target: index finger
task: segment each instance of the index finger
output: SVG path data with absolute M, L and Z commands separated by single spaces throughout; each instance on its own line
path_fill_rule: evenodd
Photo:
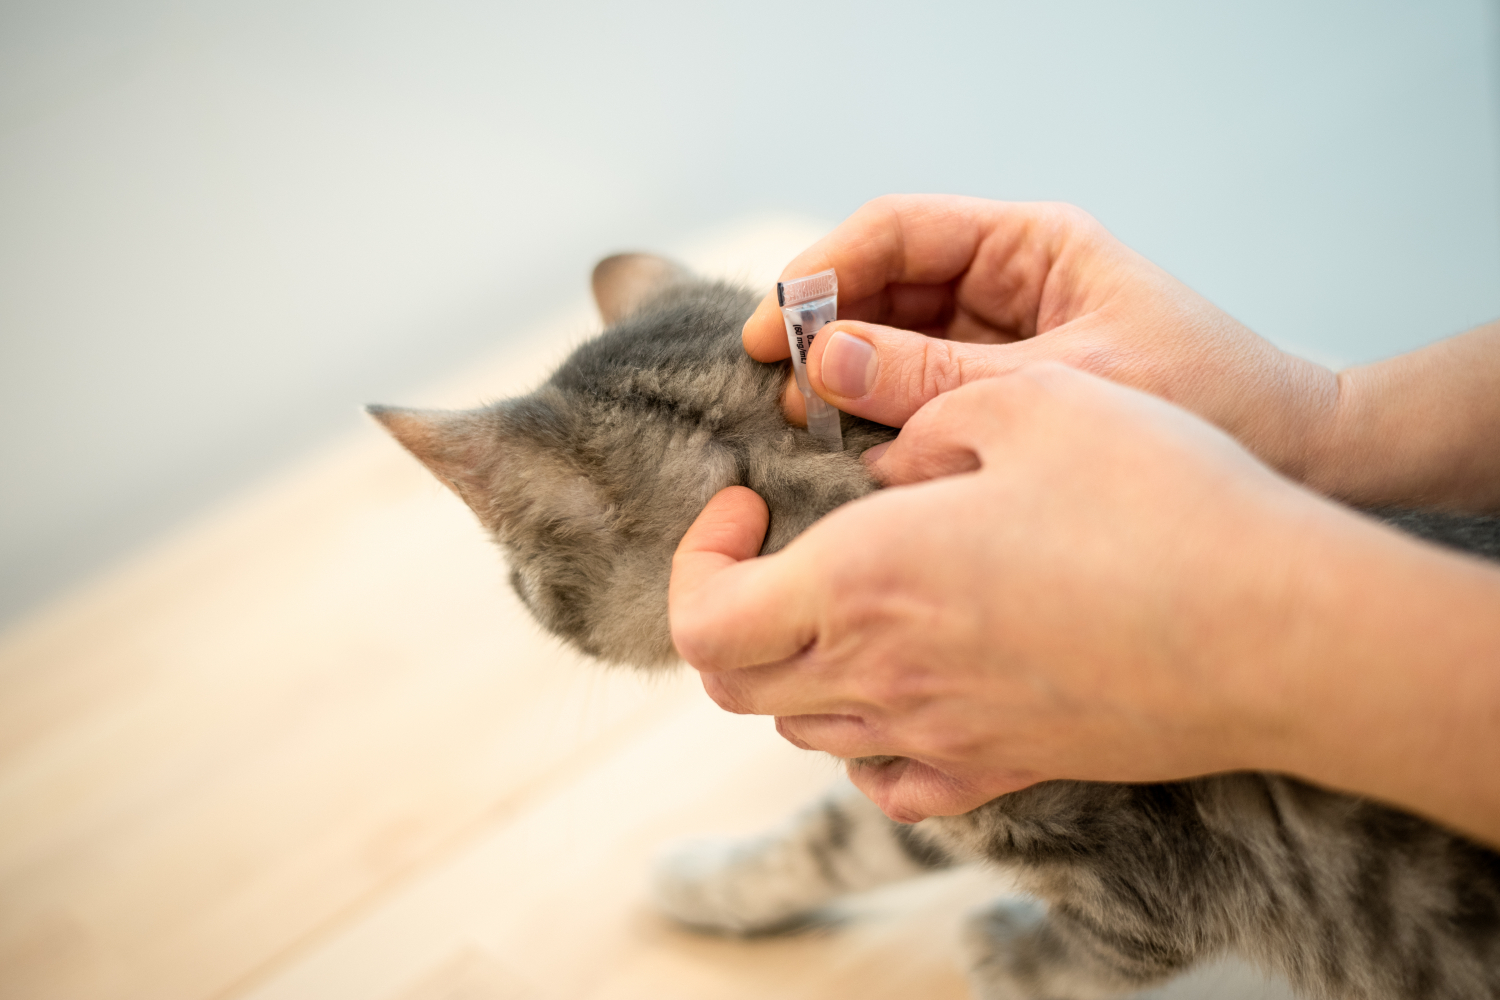
M 816 625 L 802 593 L 804 576 L 785 552 L 763 558 L 757 557 L 770 517 L 764 501 L 749 488 L 735 486 L 716 493 L 686 533 L 673 556 L 669 596 L 669 617 L 673 642 L 682 658 L 700 671 L 710 672 L 783 661 L 806 648 L 816 635 Z
M 1005 203 L 957 196 L 910 195 L 882 197 L 868 203 L 795 259 L 781 272 L 785 279 L 834 268 L 839 280 L 839 317 L 915 329 L 929 329 L 960 304 L 969 315 L 981 315 L 996 328 L 1017 329 L 1024 336 L 1032 326 L 1042 287 L 1056 251 L 1055 238 L 1068 222 L 1054 205 Z M 763 299 L 744 327 L 741 338 L 748 353 L 757 360 L 772 361 L 790 356 L 780 312 L 773 294 Z M 980 274 L 968 274 L 976 265 Z
M 848 305 L 878 295 L 893 283 L 940 285 L 961 273 L 971 260 L 977 240 L 975 212 L 983 203 L 980 199 L 930 196 L 890 196 L 870 201 L 784 268 L 781 275 L 784 280 L 833 268 L 838 273 L 841 314 Z M 763 299 L 745 326 L 741 337 L 748 353 L 760 361 L 775 361 L 791 354 L 774 292 Z M 948 239 L 933 239 L 939 232 Z

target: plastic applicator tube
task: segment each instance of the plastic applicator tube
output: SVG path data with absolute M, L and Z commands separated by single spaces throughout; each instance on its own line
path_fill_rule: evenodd
M 809 276 L 777 283 L 778 303 L 781 307 L 788 336 L 795 379 L 806 404 L 807 425 L 812 437 L 833 451 L 842 451 L 843 447 L 840 425 L 840 411 L 817 395 L 812 389 L 806 372 L 806 357 L 816 335 L 823 326 L 837 318 L 837 278 L 834 270 L 830 269 Z

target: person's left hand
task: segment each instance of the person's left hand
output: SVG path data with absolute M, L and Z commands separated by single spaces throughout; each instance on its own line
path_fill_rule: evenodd
M 1248 766 L 1258 729 L 1279 727 L 1274 698 L 1256 697 L 1278 683 L 1260 667 L 1275 662 L 1301 530 L 1329 506 L 1277 476 L 1213 426 L 1154 397 L 1048 363 L 964 386 L 923 405 L 871 467 L 890 487 L 834 511 L 776 555 L 755 559 L 768 517 L 760 497 L 739 486 L 718 493 L 687 534 L 675 555 L 670 602 L 673 640 L 716 702 L 732 712 L 777 715 L 778 730 L 793 743 L 850 760 L 851 777 L 890 817 L 903 821 L 964 812 L 1006 792 L 1052 777 L 1148 782 Z

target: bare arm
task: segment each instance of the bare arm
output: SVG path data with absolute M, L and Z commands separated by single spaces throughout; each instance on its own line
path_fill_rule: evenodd
M 1452 554 L 1326 506 L 1299 537 L 1280 540 L 1297 548 L 1294 601 L 1284 619 L 1266 621 L 1267 629 L 1280 634 L 1270 655 L 1240 660 L 1234 704 L 1257 707 L 1241 717 L 1270 720 L 1270 725 L 1250 727 L 1246 756 L 1257 768 L 1287 772 L 1406 807 L 1500 847 L 1500 611 L 1500 570 L 1475 558 Z
M 756 559 L 766 511 L 755 494 L 737 487 L 717 495 L 678 549 L 672 584 L 673 639 L 717 702 L 730 710 L 778 716 L 778 729 L 792 742 L 849 760 L 854 782 L 897 820 L 965 811 L 1006 792 L 1049 778 L 1156 782 L 1233 769 L 1279 770 L 1407 807 L 1500 845 L 1500 573 L 1492 565 L 1415 541 L 1276 476 L 1219 431 L 1158 400 L 1058 366 L 1042 365 L 964 386 L 923 407 L 874 466 L 892 487 L 836 511 L 776 555 Z M 859 757 L 901 757 L 894 765 L 862 766 Z
M 1479 513 L 1500 512 L 1500 321 L 1410 353 L 1340 373 L 1337 414 L 1313 446 L 1314 456 L 1307 462 L 1309 486 L 1358 505 L 1432 506 Z
M 841 280 L 840 322 L 824 329 L 808 358 L 814 389 L 843 410 L 898 427 L 927 400 L 962 384 L 999 375 L 1035 361 L 1052 360 L 1142 390 L 1184 407 L 1227 431 L 1273 468 L 1320 491 L 1358 505 L 1438 506 L 1476 512 L 1500 511 L 1500 338 L 1500 322 L 1396 358 L 1338 374 L 1281 351 L 1115 239 L 1087 215 L 1066 205 L 1002 203 L 942 196 L 893 196 L 870 203 L 787 266 L 786 277 L 834 267 Z M 786 340 L 775 301 L 767 299 L 744 327 L 745 348 L 762 361 L 787 356 Z M 785 400 L 789 416 L 800 417 L 801 396 L 790 390 Z M 871 349 L 858 359 L 850 356 L 850 337 Z
M 850 764 L 854 781 L 897 819 L 961 811 L 1047 777 L 1150 782 L 1236 768 L 1277 769 L 1405 806 L 1500 845 L 1500 570 L 1401 535 L 1286 481 L 1350 502 L 1500 511 L 1500 323 L 1343 375 L 1283 353 L 1135 254 L 1074 208 L 901 196 L 871 203 L 786 268 L 787 277 L 837 267 L 848 310 L 819 337 L 807 361 L 814 388 L 841 409 L 905 429 L 884 454 L 867 456 L 891 488 L 833 513 L 778 555 L 756 560 L 766 512 L 753 493 L 732 489 L 716 497 L 680 547 L 672 581 L 673 639 L 726 709 L 776 715 L 791 741 L 849 759 L 887 755 L 902 759 L 883 768 Z M 775 303 L 766 302 L 744 327 L 746 350 L 765 361 L 787 354 Z M 1264 462 L 1264 466 L 1183 409 L 1207 419 Z

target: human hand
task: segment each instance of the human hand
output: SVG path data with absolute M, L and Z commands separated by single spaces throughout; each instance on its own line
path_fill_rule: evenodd
M 1151 393 L 1198 414 L 1228 432 L 1270 465 L 1295 479 L 1318 481 L 1338 395 L 1337 377 L 1322 367 L 1282 352 L 1117 240 L 1087 214 L 1067 205 L 1006 203 L 950 196 L 891 196 L 870 202 L 785 268 L 788 278 L 834 267 L 840 283 L 840 320 L 821 331 L 806 361 L 814 391 L 842 410 L 896 427 L 930 399 L 962 384 L 999 375 L 1040 360 L 1052 360 Z M 745 350 L 763 362 L 788 357 L 789 349 L 775 296 L 767 297 L 744 325 Z M 783 403 L 790 419 L 805 423 L 802 398 L 790 383 Z
M 891 816 L 903 821 L 967 811 L 1005 792 L 1052 777 L 1147 782 L 1253 765 L 1260 733 L 1285 729 L 1275 644 L 1297 634 L 1292 576 L 1304 524 L 1326 515 L 1330 506 L 1272 473 L 1221 432 L 1160 400 L 1057 365 L 1043 364 L 964 386 L 928 402 L 871 466 L 890 487 L 836 510 L 777 554 L 755 559 L 767 521 L 764 505 L 751 491 L 737 487 L 718 493 L 683 540 L 674 559 L 670 603 L 674 643 L 722 708 L 777 717 L 778 730 L 792 742 L 849 760 L 852 780 Z

